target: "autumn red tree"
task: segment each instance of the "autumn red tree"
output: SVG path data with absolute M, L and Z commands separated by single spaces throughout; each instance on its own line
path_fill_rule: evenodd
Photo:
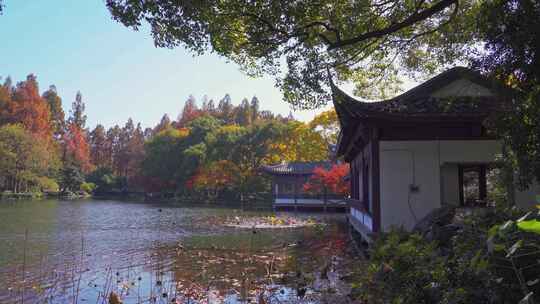
M 198 107 L 197 107 L 195 98 L 191 95 L 186 101 L 184 107 L 180 116 L 178 119 L 177 127 L 179 128 L 187 126 L 188 123 L 192 121 L 196 118 L 202 115 L 201 109 L 200 111 Z
M 319 194 L 324 193 L 328 193 L 345 195 L 349 195 L 349 184 L 345 181 L 345 177 L 349 174 L 349 168 L 348 164 L 335 164 L 328 170 L 324 168 L 320 167 L 315 168 L 314 172 L 308 182 L 304 184 L 303 188 L 305 192 Z
M 37 79 L 34 75 L 28 75 L 26 81 L 19 82 L 13 92 L 12 98 L 11 102 L 7 105 L 11 124 L 12 123 L 19 123 L 23 125 L 25 129 L 44 141 L 48 142 L 52 137 L 51 115 L 48 103 L 40 96 Z
M 202 190 L 206 191 L 209 197 L 217 197 L 222 190 L 231 185 L 234 179 L 233 175 L 235 171 L 232 169 L 234 165 L 228 160 L 220 160 L 199 168 L 193 176 L 186 183 L 186 188 L 190 190 Z
M 69 123 L 65 132 L 63 141 L 65 146 L 64 157 L 64 162 L 69 162 L 75 165 L 80 168 L 82 172 L 89 173 L 93 168 L 91 161 L 89 144 L 88 144 L 85 132 L 78 125 L 74 123 Z

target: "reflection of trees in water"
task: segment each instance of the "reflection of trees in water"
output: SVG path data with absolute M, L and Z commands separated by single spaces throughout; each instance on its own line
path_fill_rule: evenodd
M 171 274 L 170 280 L 176 287 L 176 295 L 202 300 L 211 297 L 218 301 L 228 295 L 245 299 L 249 297 L 255 300 L 262 294 L 266 297 L 279 296 L 299 289 L 299 280 L 303 280 L 304 288 L 313 279 L 313 271 L 320 272 L 322 267 L 329 263 L 332 256 L 342 254 L 345 248 L 345 234 L 342 229 L 333 225 L 326 229 L 301 229 L 294 231 L 262 231 L 214 236 L 199 236 L 191 238 L 182 244 L 174 247 L 160 248 L 161 253 L 154 253 L 154 257 L 170 256 L 172 261 L 165 266 Z M 289 286 L 286 292 L 279 286 Z M 311 278 L 306 279 L 308 272 Z M 152 265 L 158 265 L 157 261 Z
M 191 299 L 206 300 L 210 297 L 218 303 L 227 295 L 233 298 L 248 298 L 255 299 L 262 294 L 267 298 L 294 295 L 303 285 L 298 284 L 298 273 L 304 280 L 309 272 L 318 271 L 332 255 L 338 254 L 345 237 L 344 230 L 333 223 L 323 228 L 317 227 L 298 229 L 257 230 L 254 234 L 251 230 L 213 229 L 208 233 L 221 233 L 214 235 L 198 235 L 183 240 L 181 244 L 172 242 L 169 235 L 154 241 L 141 243 L 144 239 L 136 235 L 138 230 L 123 230 L 121 243 L 105 248 L 101 244 L 96 248 L 98 239 L 85 240 L 85 249 L 81 251 L 82 239 L 80 233 L 72 233 L 68 239 L 46 240 L 42 243 L 51 247 L 28 246 L 27 273 L 24 284 L 20 284 L 20 259 L 14 262 L 14 275 L 10 276 L 12 290 L 8 292 L 5 280 L 0 285 L 0 303 L 21 303 L 21 290 L 24 290 L 25 303 L 59 303 L 74 302 L 75 298 L 98 303 L 108 303 L 112 291 L 126 303 L 171 303 L 173 299 Z M 81 227 L 42 227 L 38 222 L 35 229 L 65 229 L 69 231 L 81 231 Z M 63 211 L 52 209 L 45 216 L 67 216 Z M 214 222 L 212 217 L 192 226 L 207 226 L 206 221 Z M 159 226 L 164 226 L 164 218 Z M 289 285 L 289 290 L 281 287 Z

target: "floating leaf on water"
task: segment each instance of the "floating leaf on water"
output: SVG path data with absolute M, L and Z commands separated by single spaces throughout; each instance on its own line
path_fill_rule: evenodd
M 109 304 L 122 304 L 122 302 L 117 294 L 113 292 L 111 292 L 109 296 Z

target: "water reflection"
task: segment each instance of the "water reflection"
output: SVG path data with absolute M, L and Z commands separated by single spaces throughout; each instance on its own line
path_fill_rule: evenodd
M 254 231 L 223 227 L 224 219 L 236 216 L 258 216 L 264 214 L 221 208 L 187 208 L 178 206 L 112 201 L 65 201 L 46 200 L 0 203 L 0 303 L 54 303 L 77 302 L 108 303 L 111 292 L 115 293 L 126 303 L 223 303 L 237 303 L 243 301 L 262 302 L 285 301 L 295 298 L 298 292 L 310 294 L 309 290 L 302 289 L 302 281 L 313 282 L 313 271 L 319 272 L 344 248 L 345 236 L 341 215 L 329 216 L 323 220 L 329 224 L 323 228 L 317 227 L 267 231 L 263 230 Z

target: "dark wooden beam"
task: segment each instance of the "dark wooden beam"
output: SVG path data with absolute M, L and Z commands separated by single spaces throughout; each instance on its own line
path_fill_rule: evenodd
M 377 232 L 381 231 L 381 211 L 380 188 L 380 176 L 379 137 L 378 129 L 374 128 L 371 134 L 371 156 L 372 170 L 371 174 L 372 178 L 372 193 L 373 231 Z

